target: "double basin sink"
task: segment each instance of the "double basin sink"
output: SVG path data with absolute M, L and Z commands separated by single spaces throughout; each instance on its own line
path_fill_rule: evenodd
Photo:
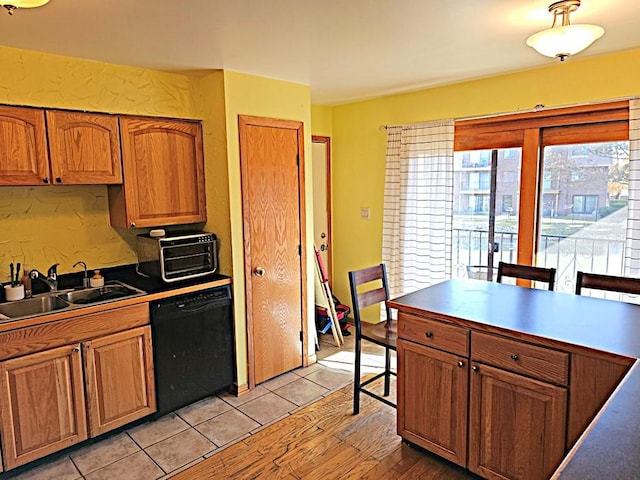
M 147 293 L 118 281 L 110 281 L 101 287 L 58 291 L 41 294 L 29 299 L 4 303 L 0 303 L 0 321 L 12 320 L 44 314 L 62 310 L 68 310 L 143 295 Z

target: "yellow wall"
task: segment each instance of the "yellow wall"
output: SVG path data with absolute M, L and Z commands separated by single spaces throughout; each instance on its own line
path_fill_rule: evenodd
M 134 249 L 136 231 L 118 231 L 110 228 L 106 186 L 0 187 L 0 282 L 8 281 L 9 277 L 8 263 L 20 261 L 30 267 L 44 271 L 54 262 L 60 263 L 59 272 L 64 273 L 72 271 L 72 264 L 81 259 L 91 268 L 132 263 L 136 260 Z M 113 65 L 27 51 L 0 47 L 0 103 L 108 112 L 190 118 L 201 118 L 194 102 L 192 79 L 186 76 L 129 67 Z
M 233 256 L 234 286 L 234 300 L 236 325 L 236 344 L 238 363 L 238 385 L 247 383 L 246 366 L 246 340 L 244 266 L 241 183 L 239 153 L 238 118 L 239 114 L 300 121 L 304 122 L 305 150 L 305 165 L 307 173 L 305 187 L 307 212 L 312 211 L 311 168 L 306 166 L 311 150 L 311 115 L 310 92 L 308 86 L 263 78 L 229 71 L 225 71 L 224 75 L 229 177 L 231 232 Z M 313 311 L 313 252 L 308 250 L 312 244 L 307 241 L 307 288 L 309 293 L 306 303 L 308 313 Z M 312 213 L 307 213 L 306 224 L 307 232 L 312 232 Z M 314 354 L 313 337 L 311 334 L 309 355 Z M 310 314 L 310 328 L 313 328 L 313 319 Z M 312 233 L 308 240 L 312 242 Z
M 379 263 L 381 256 L 384 174 L 386 134 L 379 126 L 446 118 L 455 118 L 529 110 L 539 103 L 548 107 L 591 102 L 640 95 L 640 48 L 610 55 L 583 59 L 571 59 L 564 63 L 550 61 L 550 66 L 541 68 L 398 95 L 333 107 L 332 125 L 333 175 L 334 291 L 339 298 L 349 298 L 347 271 Z M 360 220 L 359 209 L 364 206 L 371 207 L 371 220 Z
M 311 108 L 312 135 L 331 137 L 332 133 L 332 122 L 333 108 L 329 106 L 312 105 Z

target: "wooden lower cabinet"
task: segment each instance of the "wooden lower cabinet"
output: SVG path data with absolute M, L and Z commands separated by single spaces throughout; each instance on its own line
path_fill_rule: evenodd
M 10 359 L 0 362 L 0 431 L 5 470 L 14 468 L 136 420 L 154 412 L 156 408 L 150 326 L 146 325 L 84 341 Z M 108 313 L 92 316 L 97 320 Z M 127 306 L 130 315 L 137 310 Z
M 469 448 L 468 469 L 488 479 L 509 479 L 544 480 L 549 478 L 564 456 L 567 400 L 567 389 L 496 368 L 472 362 L 471 387 L 469 402 Z
M 90 436 L 96 436 L 153 413 L 156 409 L 151 344 L 151 331 L 149 325 L 92 340 L 83 343 L 85 372 L 87 389 L 87 401 Z
M 1 406 L 0 429 L 5 468 L 10 469 L 70 446 L 87 438 L 84 390 L 80 344 L 75 344 L 44 351 L 5 361 L 0 363 L 0 396 Z
M 399 370 L 403 372 L 398 383 L 398 434 L 407 440 L 462 466 L 466 466 L 468 375 L 468 360 L 462 357 L 399 339 L 397 347 Z

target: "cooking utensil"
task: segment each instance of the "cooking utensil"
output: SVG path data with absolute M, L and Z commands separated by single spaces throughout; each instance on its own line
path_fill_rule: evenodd
M 15 288 L 14 279 L 14 265 L 12 261 L 10 264 L 10 279 L 12 289 L 14 286 Z
M 22 263 L 18 262 L 16 267 L 15 276 L 15 284 L 19 284 L 20 278 L 20 274 L 21 264 Z

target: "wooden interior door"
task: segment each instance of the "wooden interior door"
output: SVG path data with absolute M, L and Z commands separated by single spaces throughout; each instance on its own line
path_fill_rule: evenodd
M 314 243 L 316 248 L 320 251 L 324 265 L 325 265 L 330 284 L 332 284 L 332 266 L 331 241 L 332 237 L 331 224 L 331 171 L 330 138 L 321 136 L 312 136 L 313 196 L 314 230 Z
M 305 262 L 304 205 L 303 132 L 302 122 L 240 116 L 239 121 L 245 256 L 245 271 L 249 381 L 249 387 L 301 366 L 306 348 L 306 313 L 304 307 L 306 275 L 303 266 Z

